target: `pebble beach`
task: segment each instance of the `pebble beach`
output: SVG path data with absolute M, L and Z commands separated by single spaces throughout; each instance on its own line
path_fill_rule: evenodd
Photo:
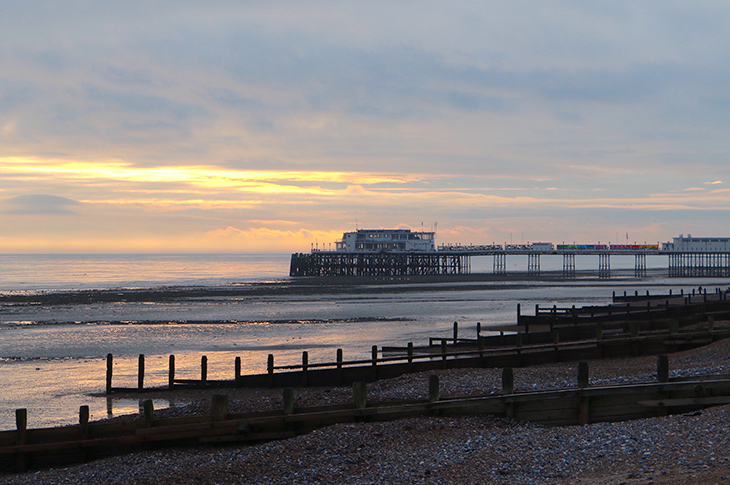
M 576 483 L 639 484 L 730 483 L 730 404 L 687 414 L 615 423 L 598 423 L 581 426 L 551 427 L 499 417 L 483 416 L 409 418 L 391 422 L 339 424 L 286 440 L 250 446 L 184 448 L 139 452 L 61 469 L 44 470 L 0 477 L 0 484 L 133 484 L 228 483 L 251 484 L 333 483 L 452 484 L 572 484 Z M 727 374 L 730 370 L 730 341 L 720 341 L 701 348 L 669 355 L 671 375 Z M 589 361 L 591 385 L 648 381 L 656 379 L 656 356 Z M 443 398 L 500 392 L 500 369 L 457 369 L 438 371 Z M 515 370 L 515 391 L 575 387 L 577 363 L 559 363 Z M 369 402 L 427 397 L 428 374 L 412 374 L 367 385 Z M 237 389 L 228 391 L 231 413 L 281 408 L 281 389 Z M 296 388 L 296 406 L 307 406 L 345 402 L 351 399 L 351 388 Z M 173 391 L 192 403 L 185 407 L 159 410 L 162 416 L 208 413 L 212 391 Z M 121 419 L 141 419 L 138 415 Z

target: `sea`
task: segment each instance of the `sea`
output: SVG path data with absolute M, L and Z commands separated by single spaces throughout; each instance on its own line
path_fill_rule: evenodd
M 15 409 L 27 408 L 30 429 L 78 423 L 79 406 L 89 405 L 92 420 L 140 412 L 141 400 L 105 395 L 106 355 L 114 356 L 114 387 L 136 387 L 139 355 L 146 356 L 145 386 L 166 385 L 169 355 L 175 355 L 177 378 L 199 378 L 201 357 L 207 357 L 209 379 L 233 379 L 235 357 L 241 357 L 243 373 L 264 373 L 268 355 L 274 355 L 276 365 L 298 364 L 306 350 L 310 363 L 335 361 L 337 349 L 343 350 L 345 360 L 368 359 L 373 345 L 394 347 L 427 344 L 429 337 L 449 337 L 456 321 L 463 336 L 476 335 L 477 321 L 486 335 L 492 327 L 515 324 L 518 304 L 525 314 L 539 306 L 599 305 L 611 302 L 612 293 L 690 291 L 699 286 L 729 288 L 730 279 L 678 279 L 666 277 L 667 257 L 647 257 L 648 277 L 633 279 L 634 257 L 610 259 L 615 276 L 607 280 L 584 275 L 572 280 L 528 278 L 526 258 L 508 258 L 508 279 L 493 274 L 482 281 L 416 283 L 387 281 L 306 283 L 288 277 L 290 254 L 8 254 L 0 256 L 0 430 L 15 428 Z M 472 258 L 472 273 L 488 275 L 492 272 L 492 257 Z M 562 258 L 542 257 L 542 270 L 547 274 L 562 270 Z M 576 257 L 576 271 L 598 269 L 597 257 Z M 185 399 L 154 400 L 155 408 L 186 405 Z

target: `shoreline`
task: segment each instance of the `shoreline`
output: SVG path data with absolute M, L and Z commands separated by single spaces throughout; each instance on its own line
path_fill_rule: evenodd
M 641 278 L 630 276 L 606 278 L 591 277 L 563 278 L 560 271 L 548 272 L 539 276 L 530 276 L 526 274 L 495 275 L 490 273 L 399 277 L 308 277 L 206 286 L 161 286 L 145 288 L 119 288 L 59 290 L 0 291 L 0 305 L 11 306 L 33 305 L 37 306 L 74 305 L 106 303 L 171 302 L 185 300 L 255 297 L 299 296 L 327 294 L 336 295 L 402 293 L 448 291 L 502 290 L 535 288 L 601 286 L 608 288 L 617 287 L 668 287 L 691 286 L 684 283 L 689 280 L 707 287 L 724 287 L 730 284 L 730 278 L 671 278 L 659 274 L 665 270 L 649 270 L 648 276 Z

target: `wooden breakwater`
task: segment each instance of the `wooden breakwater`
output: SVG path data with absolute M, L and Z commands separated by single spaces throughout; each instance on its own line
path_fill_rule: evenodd
M 262 374 L 240 375 L 240 359 L 236 359 L 236 376 L 232 379 L 212 380 L 207 378 L 207 360 L 205 356 L 201 359 L 201 379 L 175 379 L 174 355 L 172 356 L 167 389 L 253 387 L 333 386 L 349 385 L 355 382 L 367 382 L 396 377 L 407 373 L 426 372 L 439 369 L 521 367 L 548 363 L 623 356 L 654 355 L 695 348 L 721 339 L 730 338 L 730 328 L 716 328 L 711 323 L 707 328 L 684 330 L 669 329 L 641 332 L 637 324 L 632 324 L 628 333 L 600 333 L 593 338 L 562 342 L 560 330 L 531 334 L 529 338 L 536 340 L 551 339 L 549 343 L 525 343 L 521 341 L 522 334 L 495 338 L 516 339 L 503 346 L 490 348 L 483 344 L 472 350 L 448 345 L 443 340 L 439 352 L 415 353 L 414 347 L 409 344 L 407 356 L 380 356 L 377 347 L 373 347 L 372 359 L 318 363 L 309 363 L 307 353 L 303 352 L 302 364 L 278 366 L 273 366 L 273 356 L 269 357 L 268 373 Z M 124 392 L 146 392 L 164 389 L 159 387 L 144 387 L 144 359 L 141 355 L 137 387 L 112 387 L 112 368 L 113 358 L 108 356 L 107 393 Z
M 450 416 L 470 414 L 490 414 L 558 426 L 644 418 L 691 411 L 730 402 L 730 375 L 708 375 L 689 378 L 669 378 L 669 359 L 662 355 L 657 358 L 657 381 L 615 386 L 590 386 L 588 363 L 578 363 L 576 384 L 569 388 L 528 392 L 514 392 L 514 384 L 519 375 L 511 368 L 502 369 L 502 392 L 442 399 L 438 375 L 428 377 L 428 398 L 403 401 L 368 403 L 365 383 L 359 382 L 353 385 L 352 402 L 342 404 L 307 408 L 297 407 L 294 392 L 291 388 L 284 389 L 280 409 L 242 414 L 228 413 L 228 396 L 221 394 L 213 396 L 211 415 L 170 418 L 157 418 L 151 400 L 145 401 L 143 417 L 134 421 L 89 423 L 87 407 L 81 406 L 79 425 L 44 429 L 27 429 L 27 411 L 17 410 L 17 430 L 0 432 L 0 471 L 7 473 L 66 465 L 139 450 L 211 444 L 255 443 L 288 438 L 336 423 L 382 421 L 419 416 Z
M 702 294 L 683 294 L 647 295 L 631 295 L 617 296 L 614 292 L 612 304 L 597 306 L 570 307 L 544 306 L 536 305 L 534 315 L 523 314 L 518 306 L 517 324 L 523 327 L 525 332 L 529 332 L 531 327 L 542 325 L 565 327 L 585 323 L 602 323 L 635 321 L 665 323 L 674 318 L 682 322 L 705 322 L 708 316 L 713 316 L 717 319 L 726 318 L 730 309 L 730 303 L 725 292 L 716 291 Z
M 536 309 L 536 315 L 522 315 L 518 305 L 516 332 L 496 335 L 481 335 L 481 326 L 477 324 L 476 338 L 465 338 L 458 334 L 458 323 L 454 324 L 453 337 L 431 338 L 427 347 L 414 347 L 412 343 L 402 348 L 388 348 L 388 355 L 373 345 L 370 359 L 344 360 L 342 350 L 337 350 L 335 361 L 314 363 L 309 361 L 308 351 L 303 352 L 301 364 L 276 366 L 273 353 L 268 356 L 265 374 L 242 374 L 240 357 L 235 359 L 232 379 L 209 379 L 207 357 L 201 357 L 200 379 L 179 379 L 176 375 L 175 355 L 169 357 L 167 389 L 200 388 L 257 387 L 335 386 L 396 377 L 407 373 L 432 371 L 436 369 L 478 367 L 518 367 L 555 362 L 621 356 L 655 355 L 693 348 L 730 336 L 730 328 L 715 328 L 715 320 L 730 320 L 730 302 L 724 293 L 717 292 L 700 295 L 665 295 L 647 300 L 639 295 L 622 297 L 631 301 L 602 306 Z M 110 353 L 107 358 L 106 393 L 159 390 L 145 386 L 145 357 L 139 355 L 137 386 L 115 386 L 113 380 L 113 357 Z

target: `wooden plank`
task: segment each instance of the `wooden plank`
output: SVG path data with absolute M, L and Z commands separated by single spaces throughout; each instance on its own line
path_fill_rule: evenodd
M 637 404 L 648 407 L 671 406 L 708 406 L 726 404 L 730 403 L 730 396 L 712 396 L 710 397 L 701 397 L 681 398 L 637 401 Z

